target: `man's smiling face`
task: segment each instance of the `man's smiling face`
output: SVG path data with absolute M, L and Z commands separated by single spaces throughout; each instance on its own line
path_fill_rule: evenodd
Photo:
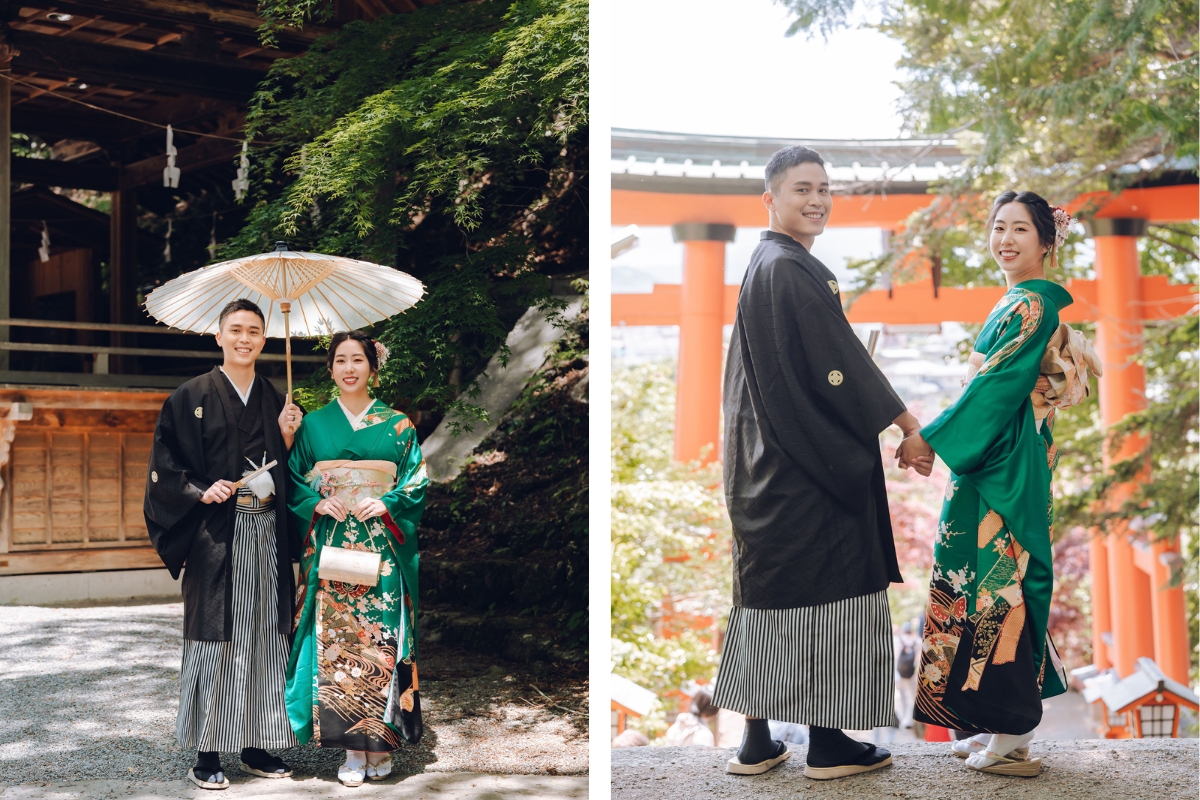
M 771 214 L 773 226 L 809 247 L 813 239 L 822 233 L 829 219 L 832 207 L 828 176 L 823 166 L 813 162 L 803 162 L 787 170 L 773 183 L 771 191 L 764 193 L 764 201 Z
M 215 339 L 223 351 L 226 365 L 235 366 L 252 366 L 265 344 L 265 335 L 263 322 L 256 313 L 246 310 L 239 310 L 231 313 L 226 317 Z

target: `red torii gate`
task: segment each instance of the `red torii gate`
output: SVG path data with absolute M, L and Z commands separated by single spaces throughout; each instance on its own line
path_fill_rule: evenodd
M 683 285 L 656 285 L 651 294 L 621 294 L 612 296 L 612 325 L 680 325 L 677 389 L 675 457 L 680 460 L 695 459 L 708 447 L 707 461 L 718 457 L 723 324 L 732 324 L 739 287 L 724 285 L 725 247 L 738 227 L 764 228 L 768 217 L 758 195 L 709 195 L 613 190 L 612 225 L 670 226 L 685 248 Z M 1070 208 L 1098 207 L 1088 231 L 1096 243 L 1096 281 L 1068 280 L 1066 287 L 1077 301 L 1061 315 L 1064 322 L 1097 322 L 1097 349 L 1106 369 L 1099 386 L 1102 420 L 1107 427 L 1145 406 L 1145 370 L 1132 360 L 1142 349 L 1144 323 L 1195 313 L 1197 287 L 1171 285 L 1164 277 L 1141 276 L 1136 241 L 1150 223 L 1186 222 L 1200 218 L 1200 198 L 1196 184 L 1127 190 L 1117 195 L 1094 193 L 1076 198 Z M 1137 657 L 1150 656 L 1174 679 L 1187 684 L 1189 660 L 1183 588 L 1166 588 L 1179 545 L 1159 543 L 1148 546 L 1134 541 L 1125 522 L 1107 535 L 1091 541 L 1094 663 L 1100 670 L 1114 665 L 1121 676 L 1132 674 Z M 1002 287 L 941 287 L 936 296 L 931 278 L 860 295 L 847 314 L 851 321 L 899 324 L 983 321 L 1004 291 Z M 835 195 L 830 226 L 899 229 L 911 213 L 934 202 L 934 195 L 894 194 L 883 196 Z M 1135 456 L 1145 444 L 1130 438 L 1109 462 Z

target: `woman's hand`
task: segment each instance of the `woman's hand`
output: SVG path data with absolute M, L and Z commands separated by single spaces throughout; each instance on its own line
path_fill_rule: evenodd
M 339 497 L 334 496 L 321 500 L 315 508 L 315 512 L 322 515 L 327 515 L 332 517 L 339 522 L 344 522 L 348 513 L 347 507 Z
M 380 500 L 372 498 L 366 498 L 362 500 L 353 508 L 352 513 L 361 521 L 365 521 L 369 519 L 381 516 L 387 512 L 387 508 Z
M 934 460 L 934 452 L 918 431 L 905 436 L 896 451 L 898 466 L 903 469 L 913 468 L 924 477 L 928 477 L 931 473 Z
M 217 503 L 222 503 L 229 499 L 233 495 L 235 491 L 233 482 L 227 480 L 221 479 L 212 484 L 204 493 L 201 498 L 201 502 L 208 504 Z

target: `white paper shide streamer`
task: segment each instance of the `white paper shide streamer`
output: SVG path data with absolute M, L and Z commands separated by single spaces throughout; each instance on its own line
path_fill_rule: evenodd
M 38 249 L 39 258 L 42 263 L 48 262 L 50 258 L 50 238 L 47 223 L 43 220 L 42 222 L 41 245 Z
M 178 188 L 181 171 L 176 165 L 176 157 L 178 152 L 173 142 L 173 129 L 168 123 L 166 131 L 166 143 L 167 165 L 164 169 L 163 174 L 163 186 L 169 188 Z

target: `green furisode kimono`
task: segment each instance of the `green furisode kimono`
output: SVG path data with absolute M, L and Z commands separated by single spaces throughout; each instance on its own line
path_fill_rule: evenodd
M 960 397 L 921 432 L 951 471 L 936 537 L 914 719 L 971 733 L 1023 734 L 1036 727 L 1042 716 L 1042 699 L 1066 692 L 1066 675 L 1047 630 L 1053 583 L 1051 540 L 1053 508 L 1050 484 L 1058 453 L 1052 438 L 1053 413 L 1037 421 L 1030 396 L 1039 377 L 1041 360 L 1049 339 L 1059 325 L 1059 311 L 1074 302 L 1067 290 L 1047 280 L 1027 280 L 1008 290 L 990 314 L 974 346 L 971 365 L 979 367 Z
M 400 735 L 411 738 L 400 726 L 399 710 L 412 711 L 417 692 L 416 631 L 418 560 L 416 529 L 424 507 L 427 476 L 413 425 L 405 415 L 375 400 L 353 424 L 338 400 L 305 417 L 289 459 L 292 482 L 289 505 L 306 537 L 303 544 L 295 617 L 295 638 L 287 670 L 287 708 L 292 727 L 301 744 L 311 739 L 320 746 L 387 753 L 400 747 Z M 377 584 L 373 587 L 319 579 L 318 568 L 322 548 L 337 547 L 380 553 L 381 565 Z M 321 498 L 337 494 L 350 509 L 365 497 L 376 497 L 384 503 L 388 513 L 362 522 L 349 513 L 343 523 L 314 511 Z

